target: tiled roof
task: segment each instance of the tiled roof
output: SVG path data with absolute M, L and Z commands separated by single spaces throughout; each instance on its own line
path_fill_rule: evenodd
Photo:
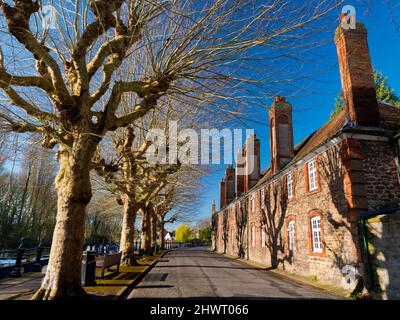
M 303 157 L 321 145 L 322 145 L 331 139 L 341 131 L 346 126 L 346 113 L 344 109 L 335 117 L 331 119 L 316 131 L 310 135 L 305 139 L 295 146 L 295 158 L 287 165 L 289 166 Z M 381 126 L 384 129 L 396 131 L 400 130 L 400 108 L 379 101 L 379 103 Z M 272 176 L 270 168 L 269 168 L 264 171 L 263 176 L 257 184 L 257 186 L 268 180 Z

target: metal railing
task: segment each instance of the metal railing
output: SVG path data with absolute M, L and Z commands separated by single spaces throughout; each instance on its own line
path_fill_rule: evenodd
M 0 262 L 4 262 L 0 264 L 0 271 L 6 269 L 11 269 L 11 272 L 7 275 L 14 277 L 21 277 L 21 271 L 23 267 L 25 271 L 41 271 L 42 267 L 47 264 L 48 258 L 50 251 L 50 247 L 44 247 L 41 240 L 37 247 L 31 248 L 24 248 L 24 238 L 22 238 L 19 247 L 13 250 L 6 250 L 0 251 Z
M 17 277 L 21 277 L 23 268 L 25 272 L 33 271 L 40 272 L 43 266 L 47 264 L 50 252 L 50 246 L 43 246 L 42 241 L 35 247 L 31 248 L 25 248 L 24 243 L 25 239 L 21 239 L 21 243 L 17 249 L 5 250 L 0 251 L 0 274 L 2 270 L 8 276 Z M 116 244 L 111 244 L 98 243 L 94 244 L 86 244 L 84 250 L 89 251 L 94 251 L 98 257 L 112 253 L 119 252 L 119 246 Z M 163 248 L 168 250 L 177 248 L 186 247 L 190 245 L 189 243 L 182 243 L 171 240 L 166 240 Z M 142 245 L 141 241 L 134 241 L 133 247 L 135 256 L 139 258 L 143 253 L 141 246 Z M 157 245 L 154 252 L 156 252 L 160 249 Z
M 96 253 L 96 256 L 103 256 L 112 253 L 116 253 L 120 251 L 120 248 L 118 244 L 113 244 L 98 243 L 94 244 L 86 244 L 84 250 L 87 251 L 91 251 Z M 141 255 L 141 241 L 134 241 L 133 246 L 134 255 L 139 256 Z
M 166 240 L 165 243 L 165 249 L 173 249 L 177 248 L 186 247 L 190 244 L 188 243 L 183 243 L 172 240 Z

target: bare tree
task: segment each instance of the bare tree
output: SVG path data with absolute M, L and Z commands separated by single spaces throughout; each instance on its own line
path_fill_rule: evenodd
M 43 239 L 45 242 L 50 243 L 54 227 L 56 210 L 56 198 L 53 185 L 55 173 L 55 163 L 49 159 L 51 153 L 47 150 L 37 148 L 34 137 L 29 138 L 26 145 L 21 152 L 13 148 L 13 143 L 8 143 L 9 138 L 4 137 L 3 143 L 4 149 L 0 147 L 0 178 L 3 183 L 0 186 L 0 247 L 15 247 L 19 245 L 21 238 L 25 238 L 25 244 L 30 245 L 36 245 Z M 5 156 L 7 146 L 7 159 Z
M 98 145 L 106 133 L 128 125 L 154 108 L 166 92 L 180 96 L 182 100 L 198 101 L 192 106 L 220 108 L 232 113 L 236 110 L 235 101 L 242 101 L 241 89 L 245 83 L 257 84 L 257 72 L 250 78 L 243 69 L 255 57 L 255 47 L 265 48 L 265 54 L 273 54 L 272 47 L 282 49 L 284 44 L 310 32 L 305 26 L 333 10 L 337 6 L 337 1 L 301 1 L 289 2 L 281 0 L 261 1 L 224 0 L 210 1 L 182 1 L 118 0 L 66 1 L 54 2 L 58 9 L 56 31 L 40 27 L 40 2 L 31 0 L 14 0 L 12 5 L 2 0 L 0 4 L 3 13 L 2 44 L 8 47 L 0 53 L 0 86 L 3 96 L 0 115 L 1 126 L 20 133 L 35 132 L 43 135 L 43 146 L 51 148 L 59 144 L 58 159 L 60 168 L 56 180 L 58 200 L 57 218 L 48 269 L 42 287 L 36 294 L 35 299 L 51 299 L 85 294 L 80 282 L 81 256 L 84 237 L 85 212 L 92 195 L 90 177 L 91 161 Z M 134 75 L 136 80 L 125 81 L 124 62 L 129 55 L 137 57 L 137 62 L 151 66 L 146 72 Z M 118 106 L 127 93 L 134 95 L 136 102 L 133 112 L 125 113 Z M 164 24 L 165 28 L 163 34 L 154 34 L 154 25 Z

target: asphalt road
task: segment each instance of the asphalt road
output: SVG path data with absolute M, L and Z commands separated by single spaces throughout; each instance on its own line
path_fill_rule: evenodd
M 170 252 L 163 257 L 139 285 L 129 294 L 128 299 L 137 298 L 173 298 L 214 299 L 222 298 L 241 299 L 335 299 L 335 297 L 315 287 L 294 281 L 273 272 L 260 269 L 222 255 L 210 252 L 207 248 L 185 248 Z

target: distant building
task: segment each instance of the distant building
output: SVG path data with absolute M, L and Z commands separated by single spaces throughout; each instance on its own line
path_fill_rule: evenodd
M 171 241 L 175 240 L 175 232 L 171 232 L 165 231 L 165 234 L 164 239 L 167 241 Z
M 213 247 L 217 252 L 226 253 L 262 263 L 273 268 L 280 268 L 292 273 L 315 278 L 338 285 L 344 285 L 344 276 L 355 277 L 366 286 L 385 293 L 381 297 L 395 297 L 400 298 L 400 221 L 388 223 L 389 219 L 381 219 L 377 231 L 381 235 L 374 240 L 376 245 L 365 248 L 366 238 L 363 222 L 367 214 L 373 216 L 382 213 L 396 212 L 400 202 L 400 145 L 399 141 L 400 121 L 400 108 L 377 101 L 375 85 L 367 40 L 367 29 L 360 23 L 355 30 L 338 28 L 335 37 L 338 55 L 341 79 L 346 106 L 344 110 L 296 146 L 293 143 L 292 105 L 283 97 L 276 97 L 269 110 L 270 146 L 271 166 L 260 173 L 260 141 L 254 136 L 249 136 L 242 151 L 245 175 L 240 175 L 229 165 L 220 184 L 220 210 L 218 213 L 213 202 Z M 254 144 L 254 171 L 247 170 L 249 158 L 248 144 Z M 373 260 L 386 272 L 373 273 Z M 377 251 L 377 245 L 390 251 Z M 349 270 L 355 270 L 354 274 L 349 274 Z M 391 220 L 395 219 L 395 215 L 391 214 Z

